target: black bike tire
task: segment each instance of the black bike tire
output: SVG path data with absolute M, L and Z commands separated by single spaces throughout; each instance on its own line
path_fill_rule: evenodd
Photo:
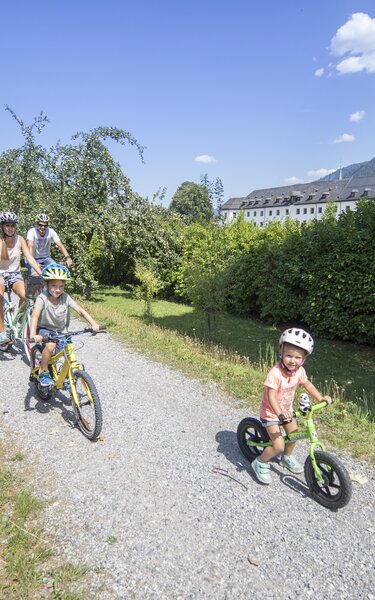
M 237 429 L 237 440 L 241 451 L 245 458 L 251 462 L 263 453 L 263 448 L 253 447 L 249 447 L 246 441 L 251 436 L 255 441 L 262 442 L 267 442 L 271 440 L 266 429 L 257 418 L 247 417 L 240 422 Z
M 351 498 L 352 492 L 352 484 L 348 473 L 345 467 L 336 457 L 329 453 L 321 450 L 316 450 L 314 455 L 318 465 L 322 470 L 323 465 L 328 465 L 332 471 L 323 471 L 323 475 L 325 475 L 332 480 L 335 475 L 339 484 L 338 491 L 333 497 L 327 488 L 332 487 L 336 490 L 337 484 L 329 486 L 322 486 L 317 478 L 314 470 L 312 461 L 310 456 L 306 458 L 304 469 L 305 478 L 311 493 L 313 499 L 323 506 L 332 510 L 336 510 L 347 505 Z
M 89 390 L 92 400 L 93 412 L 95 416 L 95 421 L 93 429 L 86 427 L 86 421 L 80 411 L 73 398 L 72 399 L 72 403 L 77 422 L 77 426 L 86 438 L 92 441 L 96 440 L 100 434 L 102 429 L 102 411 L 100 399 L 95 385 L 90 375 L 85 371 L 76 369 L 72 372 L 74 381 L 82 379 Z
M 27 313 L 25 322 L 23 326 L 22 336 L 23 340 L 23 343 L 25 354 L 30 365 L 31 355 L 30 333 L 30 331 L 31 311 L 28 310 Z
M 36 345 L 31 349 L 30 362 L 30 374 L 31 372 L 30 378 L 34 381 L 35 387 L 37 394 L 41 400 L 45 401 L 49 401 L 53 395 L 54 391 L 53 386 L 42 386 L 37 378 L 38 377 L 32 377 L 32 374 L 37 365 L 36 362 L 36 356 L 37 352 L 41 353 L 41 346 Z
M 8 300 L 4 297 L 3 299 L 3 303 L 4 325 L 4 331 L 6 331 L 10 329 L 12 324 L 11 320 L 9 318 L 9 304 Z M 0 351 L 3 352 L 8 352 L 12 346 L 14 341 L 10 341 L 0 345 Z

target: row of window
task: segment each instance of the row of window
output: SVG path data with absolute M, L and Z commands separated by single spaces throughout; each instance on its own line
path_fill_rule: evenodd
M 305 216 L 308 212 L 308 208 L 306 207 L 302 209 L 302 214 L 300 208 L 296 208 L 296 215 L 304 214 Z M 317 209 L 318 214 L 322 214 L 324 209 L 321 205 Z M 310 206 L 310 214 L 315 214 L 315 208 Z M 262 217 L 264 216 L 264 210 L 259 210 L 259 216 Z M 273 216 L 273 210 L 268 210 L 268 216 Z M 348 204 L 342 211 L 352 209 Z M 280 209 L 276 209 L 276 216 L 280 216 Z M 238 214 L 235 212 L 233 212 L 232 217 L 234 220 Z M 257 212 L 255 209 L 253 212 L 253 217 L 257 217 Z M 247 211 L 246 215 L 249 219 L 251 215 L 250 211 Z M 289 209 L 285 209 L 285 215 L 288 216 L 289 214 Z M 228 218 L 227 217 L 227 213 L 224 213 L 224 219 Z
M 314 207 L 310 207 L 310 214 L 314 214 L 315 210 L 315 208 Z M 302 209 L 298 208 L 296 210 L 296 214 L 299 215 L 301 214 L 301 210 Z M 260 217 L 264 216 L 264 211 L 262 210 L 258 212 Z M 303 214 L 307 214 L 308 211 L 307 208 L 303 208 Z M 272 216 L 274 211 L 270 210 L 268 212 L 268 216 Z M 280 215 L 280 211 L 281 210 L 277 209 L 275 214 L 278 216 Z M 289 209 L 285 209 L 285 215 L 288 216 L 289 214 Z M 322 213 L 322 207 L 318 207 L 318 213 Z M 252 213 L 255 218 L 257 216 L 257 212 L 256 210 Z M 247 211 L 247 217 L 250 217 L 250 211 Z M 233 213 L 233 217 L 235 218 L 236 214 L 237 213 Z

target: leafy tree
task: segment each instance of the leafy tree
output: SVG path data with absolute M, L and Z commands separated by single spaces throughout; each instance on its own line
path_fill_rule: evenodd
M 169 209 L 183 216 L 188 223 L 197 222 L 209 222 L 213 217 L 213 210 L 208 191 L 204 185 L 186 181 L 178 188 L 174 195 L 170 204 Z
M 217 215 L 219 217 L 221 208 L 223 202 L 224 190 L 222 182 L 220 178 L 216 178 L 214 181 L 210 181 L 207 174 L 200 175 L 200 183 L 207 188 L 210 200 L 212 204 L 215 208 Z
M 136 286 L 135 291 L 136 297 L 144 302 L 144 317 L 151 319 L 153 315 L 152 306 L 153 301 L 163 285 L 155 270 L 155 265 L 152 264 L 152 261 L 148 261 L 148 264 L 143 264 L 137 260 L 135 267 L 135 276 L 139 284 Z

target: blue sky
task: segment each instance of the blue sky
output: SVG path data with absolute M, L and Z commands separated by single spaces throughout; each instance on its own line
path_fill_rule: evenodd
M 23 143 L 17 125 L 3 108 L 6 103 L 28 124 L 42 109 L 50 121 L 38 141 L 47 147 L 59 140 L 67 144 L 72 134 L 102 125 L 114 126 L 128 130 L 145 148 L 145 164 L 141 163 L 135 149 L 111 146 L 111 150 L 129 177 L 134 191 L 149 197 L 160 188 L 167 187 L 166 205 L 182 181 L 198 181 L 204 172 L 212 180 L 220 177 L 224 186 L 224 197 L 244 196 L 254 189 L 312 180 L 339 166 L 369 160 L 375 156 L 375 3 L 371 0 L 262 0 L 112 0 L 16 1 L 12 2 L 1 2 L 0 152 Z

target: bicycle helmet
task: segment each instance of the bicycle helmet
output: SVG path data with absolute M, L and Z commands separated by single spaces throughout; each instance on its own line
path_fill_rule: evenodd
M 284 331 L 281 336 L 279 342 L 279 347 L 281 351 L 283 343 L 287 343 L 297 347 L 301 348 L 306 351 L 308 355 L 312 354 L 314 347 L 314 342 L 312 337 L 305 331 L 301 329 L 297 328 L 291 328 Z
M 43 268 L 41 275 L 42 278 L 47 281 L 50 280 L 61 280 L 65 281 L 70 280 L 70 274 L 68 268 L 63 265 L 55 263 L 51 263 Z
M 0 215 L 0 222 L 3 223 L 18 223 L 18 219 L 17 215 L 13 212 L 1 212 Z
M 47 213 L 44 213 L 42 212 L 37 214 L 35 219 L 36 223 L 40 223 L 39 222 L 48 224 L 49 220 Z

